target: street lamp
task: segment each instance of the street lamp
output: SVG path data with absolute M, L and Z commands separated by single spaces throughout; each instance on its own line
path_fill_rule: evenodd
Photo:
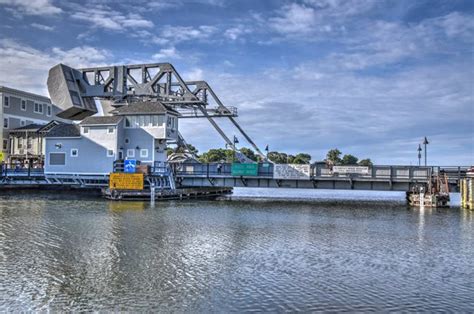
M 236 144 L 239 143 L 239 142 L 236 136 L 234 134 L 233 141 L 233 156 L 232 161 L 234 164 L 235 160 L 236 148 Z
M 425 135 L 423 143 L 424 145 L 424 152 L 425 166 L 427 166 L 427 146 L 429 143 L 426 136 Z
M 418 152 L 418 166 L 421 166 L 421 150 L 422 152 L 421 144 L 419 144 L 419 146 L 417 150 Z

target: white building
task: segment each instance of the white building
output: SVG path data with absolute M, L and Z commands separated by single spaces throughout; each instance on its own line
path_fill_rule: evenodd
M 112 110 L 113 116 L 98 116 L 88 117 L 78 124 L 57 126 L 46 135 L 45 140 L 46 157 L 45 164 L 45 174 L 108 174 L 113 171 L 114 160 L 133 159 L 143 164 L 154 166 L 156 162 L 166 162 L 166 153 L 167 141 L 178 139 L 178 119 L 179 113 L 159 102 L 147 102 L 138 102 Z

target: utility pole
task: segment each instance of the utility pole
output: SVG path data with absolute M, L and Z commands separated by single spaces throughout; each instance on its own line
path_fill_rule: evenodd
M 422 152 L 421 144 L 419 144 L 419 146 L 417 150 L 418 152 L 418 166 L 421 166 L 421 150 Z
M 427 146 L 429 143 L 426 136 L 425 135 L 423 143 L 424 145 L 424 152 L 425 166 L 427 166 Z

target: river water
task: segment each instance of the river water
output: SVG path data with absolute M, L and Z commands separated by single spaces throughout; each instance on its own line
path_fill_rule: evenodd
M 154 206 L 146 202 L 112 202 L 84 197 L 68 200 L 61 196 L 7 194 L 0 198 L 0 311 L 39 310 L 68 310 L 81 311 L 100 310 L 129 311 L 144 310 L 176 312 L 281 311 L 474 311 L 474 213 L 454 207 L 447 209 L 408 209 L 401 194 L 353 194 L 333 191 L 307 192 L 315 195 L 279 190 L 245 190 L 237 190 L 232 200 L 208 201 L 181 201 L 157 202 Z M 267 199 L 254 199 L 257 195 Z

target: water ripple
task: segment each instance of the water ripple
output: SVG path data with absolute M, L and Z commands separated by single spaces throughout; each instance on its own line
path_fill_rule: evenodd
M 409 210 L 398 202 L 340 202 L 225 201 L 219 202 L 193 201 L 157 203 L 154 207 L 142 202 L 110 202 L 87 199 L 65 200 L 58 197 L 51 199 L 35 195 L 18 199 L 0 199 L 0 311 L 134 311 L 205 312 L 361 311 L 460 311 L 469 312 L 474 310 L 474 270 L 472 263 L 474 256 L 472 214 L 457 209 L 424 211 Z

